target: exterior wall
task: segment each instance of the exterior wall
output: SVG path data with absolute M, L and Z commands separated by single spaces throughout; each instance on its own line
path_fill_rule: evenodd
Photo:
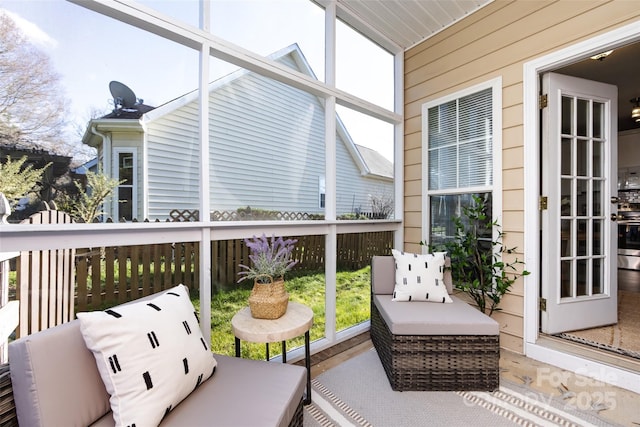
M 198 113 L 196 101 L 160 118 L 148 124 L 146 133 L 147 155 L 147 182 L 148 218 L 153 219 L 166 219 L 171 209 L 194 210 L 199 209 L 199 168 L 200 162 Z
M 422 207 L 421 184 L 421 106 L 426 102 L 479 83 L 501 76 L 503 84 L 503 154 L 502 190 L 503 208 L 501 221 L 507 246 L 524 248 L 524 169 L 523 144 L 523 64 L 530 60 L 640 19 L 640 10 L 635 2 L 619 1 L 604 2 L 598 1 L 528 1 L 508 2 L 498 0 L 406 52 L 405 59 L 405 250 L 420 251 Z M 524 299 L 523 283 L 521 278 L 501 303 L 502 311 L 493 315 L 501 326 L 501 347 L 523 353 Z
M 212 210 L 234 210 L 245 207 L 284 211 L 323 213 L 319 205 L 319 178 L 325 175 L 324 110 L 317 97 L 253 73 L 248 73 L 212 90 L 210 98 L 210 193 Z M 171 209 L 198 209 L 199 162 L 197 101 L 193 101 L 148 123 L 147 128 L 149 219 L 165 219 Z M 364 177 L 341 139 L 337 142 L 337 175 L 338 213 L 350 212 L 354 206 L 370 212 L 369 194 L 392 193 L 392 182 Z M 293 68 L 295 64 L 287 57 L 280 60 Z

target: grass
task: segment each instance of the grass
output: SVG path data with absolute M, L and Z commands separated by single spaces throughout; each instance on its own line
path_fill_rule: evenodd
M 356 271 L 345 271 L 337 273 L 336 287 L 336 329 L 339 331 L 367 320 L 370 316 L 370 266 Z M 231 319 L 236 312 L 247 306 L 251 285 L 247 284 L 230 291 L 220 292 L 212 296 L 211 307 L 211 347 L 214 352 L 231 356 L 235 355 L 234 337 L 231 328 Z M 311 307 L 314 313 L 314 323 L 310 332 L 311 341 L 317 340 L 324 337 L 325 325 L 325 281 L 324 274 L 318 273 L 287 277 L 285 285 L 291 301 L 295 301 Z M 266 355 L 264 344 L 248 343 L 242 342 L 242 357 L 258 359 L 264 359 Z M 300 337 L 287 342 L 287 349 L 292 349 L 304 345 L 304 337 Z M 270 346 L 270 356 L 275 356 L 281 354 L 281 345 L 277 344 Z M 200 301 L 195 298 L 193 302 L 199 311 Z
M 370 319 L 370 265 L 359 270 L 337 272 L 336 281 L 336 330 L 340 331 Z M 214 352 L 231 356 L 235 355 L 235 345 L 231 327 L 231 319 L 236 312 L 248 305 L 248 300 L 252 283 L 247 282 L 230 290 L 221 291 L 212 296 L 211 307 L 211 347 Z M 325 325 L 325 276 L 321 273 L 298 272 L 287 275 L 285 285 L 291 301 L 295 301 L 311 307 L 314 313 L 314 321 L 310 334 L 311 342 L 324 337 Z M 249 358 L 262 359 L 266 358 L 265 345 L 242 342 L 242 357 Z M 292 349 L 304 345 L 304 337 L 300 337 L 287 342 L 287 348 Z M 282 347 L 276 343 L 270 347 L 270 356 L 280 355 Z M 196 297 L 191 300 L 199 312 L 200 300 Z M 13 282 L 15 288 L 15 272 L 10 272 L 13 276 Z M 110 304 L 100 309 L 108 308 L 114 304 Z

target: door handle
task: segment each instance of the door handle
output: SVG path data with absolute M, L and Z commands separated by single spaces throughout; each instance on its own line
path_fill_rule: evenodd
M 617 222 L 618 217 L 616 213 L 612 213 L 611 216 L 611 220 L 615 222 L 616 220 Z
M 612 196 L 610 200 L 612 204 L 618 204 L 620 201 L 619 197 L 615 196 Z

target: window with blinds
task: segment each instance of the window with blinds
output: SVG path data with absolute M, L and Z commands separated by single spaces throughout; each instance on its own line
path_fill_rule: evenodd
M 488 209 L 487 222 L 500 214 L 502 205 L 500 195 L 501 140 L 500 133 L 502 126 L 501 117 L 502 105 L 501 92 L 502 84 L 501 79 L 495 79 L 426 103 L 422 106 L 423 188 L 423 239 L 435 246 L 441 245 L 454 237 L 455 225 L 452 218 L 462 216 L 465 207 L 470 207 L 474 202 L 474 196 L 480 197 Z
M 493 165 L 492 161 L 493 139 L 493 118 L 492 87 L 448 101 L 428 108 L 426 120 L 428 160 L 428 190 L 440 190 L 489 187 L 493 184 Z

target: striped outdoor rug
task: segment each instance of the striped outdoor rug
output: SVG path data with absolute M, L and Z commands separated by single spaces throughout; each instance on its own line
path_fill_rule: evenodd
M 312 381 L 312 404 L 305 407 L 304 427 L 358 426 L 362 427 L 457 426 L 609 426 L 613 425 L 599 418 L 596 412 L 580 410 L 569 402 L 502 380 L 500 389 L 491 393 L 483 392 L 396 392 L 391 389 L 375 350 L 370 350 L 322 374 Z

